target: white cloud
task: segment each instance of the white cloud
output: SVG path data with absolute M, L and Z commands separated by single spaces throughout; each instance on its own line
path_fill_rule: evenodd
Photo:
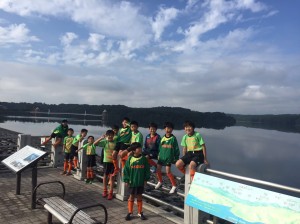
M 62 39 L 60 39 L 62 44 L 66 46 L 70 45 L 73 41 L 74 40 L 78 38 L 78 37 L 75 33 L 69 32 L 67 33 L 60 38 Z
M 165 28 L 177 17 L 179 10 L 176 10 L 178 9 L 171 7 L 173 8 L 160 8 L 159 12 L 157 14 L 152 23 L 152 29 L 155 35 L 155 39 L 157 42 L 160 38 Z
M 14 24 L 7 27 L 1 27 L 0 25 L 0 45 L 13 44 L 22 44 L 34 41 L 39 41 L 39 39 L 37 37 L 29 35 L 30 31 L 26 26 L 25 24 Z

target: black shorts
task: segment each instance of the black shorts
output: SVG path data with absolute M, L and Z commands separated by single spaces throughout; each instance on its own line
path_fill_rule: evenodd
M 180 159 L 183 161 L 185 165 L 190 164 L 191 161 L 194 161 L 197 165 L 197 166 L 203 163 L 204 161 L 204 157 L 202 149 L 201 151 L 189 152 L 189 151 Z
M 113 163 L 109 162 L 104 162 L 103 165 L 104 169 L 104 173 L 107 175 L 115 173 L 114 172 L 114 167 Z
M 128 193 L 133 195 L 137 195 L 145 193 L 144 192 L 144 186 L 140 186 L 138 187 L 129 187 L 128 189 Z
M 158 164 L 162 166 L 171 166 L 172 164 L 171 163 L 167 163 L 163 161 L 159 160 L 158 159 L 157 164 Z
M 78 157 L 78 152 L 76 152 L 78 149 L 78 147 L 74 145 L 72 145 L 71 148 L 71 154 L 72 158 L 77 157 Z
M 96 166 L 96 155 L 87 155 L 87 167 L 92 167 Z
M 121 150 L 126 150 L 129 146 L 129 144 L 126 144 L 122 142 L 118 142 L 117 141 L 116 146 L 114 150 L 118 152 Z
M 142 155 L 147 156 L 149 156 L 150 159 L 158 159 L 158 152 L 153 152 L 145 150 L 142 152 Z
M 65 151 L 64 155 L 64 159 L 68 161 L 72 159 L 71 153 L 66 153 Z

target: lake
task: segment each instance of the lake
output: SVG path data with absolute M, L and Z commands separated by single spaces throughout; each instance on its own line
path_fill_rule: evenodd
M 299 154 L 300 146 L 299 133 L 289 133 L 272 130 L 268 130 L 253 128 L 249 128 L 238 126 L 232 126 L 222 130 L 208 129 L 203 128 L 195 130 L 202 134 L 206 144 L 209 161 L 212 169 L 249 177 L 297 188 L 300 188 L 300 152 Z M 7 120 L 0 124 L 0 127 L 11 130 L 35 136 L 48 136 L 54 128 L 59 125 L 58 121 L 34 120 L 25 122 L 16 118 L 13 120 Z M 76 124 L 68 125 L 73 128 L 76 135 L 83 127 L 89 130 L 88 135 L 94 135 L 96 138 L 102 135 L 108 128 L 100 125 L 95 122 L 94 125 Z M 184 134 L 184 130 L 174 130 L 174 134 L 180 144 L 181 139 Z M 139 128 L 144 137 L 148 132 L 148 128 Z M 165 133 L 160 128 L 158 132 L 161 136 Z

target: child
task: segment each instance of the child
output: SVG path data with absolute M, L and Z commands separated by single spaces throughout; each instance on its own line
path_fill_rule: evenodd
M 77 150 L 77 153 L 81 150 L 83 149 L 86 150 L 87 160 L 87 170 L 86 179 L 86 183 L 90 183 L 91 184 L 93 183 L 94 175 L 93 171 L 93 167 L 96 166 L 96 145 L 97 145 L 99 141 L 94 143 L 94 136 L 89 136 L 88 139 L 88 143 L 87 143 L 81 147 L 81 148 Z
M 148 160 L 149 165 L 154 167 L 154 171 L 153 172 L 155 173 L 157 168 L 157 164 L 153 161 L 153 159 L 157 159 L 158 155 L 159 146 L 161 139 L 160 135 L 156 133 L 157 129 L 157 124 L 153 123 L 150 123 L 149 126 L 149 134 L 147 135 L 144 143 L 143 154 Z
M 97 146 L 103 147 L 104 156 L 103 157 L 104 173 L 103 180 L 103 184 L 104 188 L 102 196 L 107 198 L 108 200 L 112 200 L 113 196 L 113 192 L 114 178 L 115 177 L 111 175 L 114 173 L 114 166 L 112 162 L 112 154 L 114 150 L 116 145 L 116 141 L 114 139 L 114 131 L 112 130 L 107 130 L 105 135 L 99 138 L 94 144 L 98 142 Z M 109 178 L 109 186 L 110 184 L 109 194 L 107 194 L 107 181 Z
M 179 158 L 180 153 L 177 140 L 175 136 L 172 133 L 174 127 L 172 123 L 170 122 L 166 122 L 164 126 L 165 134 L 161 140 L 159 148 L 158 162 L 157 165 L 157 174 L 158 182 L 154 189 L 159 189 L 162 185 L 162 174 L 161 172 L 162 166 L 166 166 L 166 171 L 167 175 L 171 181 L 172 187 L 169 193 L 171 194 L 175 193 L 176 187 L 176 181 L 172 173 L 171 172 L 171 164 L 176 162 Z
M 202 137 L 198 132 L 194 131 L 195 127 L 194 123 L 190 121 L 186 121 L 184 124 L 184 129 L 186 133 L 183 137 L 181 143 L 182 148 L 183 146 L 183 157 L 182 157 L 176 162 L 176 166 L 184 175 L 185 173 L 185 165 L 189 164 L 191 181 L 192 180 L 193 180 L 195 172 L 196 172 L 196 167 L 202 163 L 208 164 L 206 149 L 204 141 Z
M 136 195 L 137 198 L 138 215 L 142 220 L 146 220 L 146 218 L 143 214 L 142 209 L 142 195 L 144 191 L 144 186 L 150 178 L 150 173 L 148 161 L 145 157 L 141 155 L 142 147 L 140 143 L 136 142 L 131 144 L 129 151 L 133 151 L 133 156 L 130 156 L 126 162 L 124 169 L 124 173 L 123 180 L 129 188 L 129 193 L 130 195 L 128 201 L 128 213 L 124 220 L 131 220 L 131 218 L 133 211 L 134 199 Z
M 68 121 L 64 119 L 59 126 L 55 128 L 50 136 L 46 138 L 46 139 L 41 145 L 43 146 L 47 144 L 52 138 L 56 138 L 56 140 L 54 144 L 52 145 L 56 148 L 62 141 L 67 135 L 68 129 Z
M 66 176 L 71 175 L 71 170 L 72 166 L 71 161 L 71 148 L 74 137 L 73 136 L 74 130 L 71 128 L 69 128 L 67 134 L 69 135 L 64 138 L 63 146 L 64 158 L 64 171 L 60 174 L 64 175 L 65 174 Z
M 139 142 L 142 146 L 143 142 L 143 136 L 140 131 L 139 133 L 138 126 L 138 122 L 136 121 L 132 121 L 130 124 L 131 135 L 130 144 L 134 143 L 135 142 Z M 128 159 L 129 153 L 128 155 L 129 151 L 126 149 L 124 149 L 121 153 L 120 155 L 122 160 L 121 159 L 122 165 L 123 168 L 125 164 L 127 159 Z
M 73 140 L 71 148 L 72 158 L 73 160 L 73 164 L 75 169 L 79 169 L 78 164 L 78 151 L 77 153 L 79 142 L 80 142 L 85 138 L 88 132 L 88 130 L 86 129 L 82 129 L 80 133 L 81 134 L 76 135 L 76 136 Z
M 119 131 L 117 137 L 117 142 L 116 147 L 113 153 L 114 175 L 113 173 L 114 176 L 118 174 L 119 171 L 119 167 L 117 157 L 118 153 L 120 152 L 120 153 L 129 146 L 131 137 L 130 123 L 130 119 L 126 117 L 124 117 L 122 123 L 122 127 Z

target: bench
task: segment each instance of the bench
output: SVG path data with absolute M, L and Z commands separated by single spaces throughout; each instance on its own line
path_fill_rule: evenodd
M 64 200 L 65 192 L 65 188 L 64 184 L 60 181 L 52 181 L 48 182 L 43 182 L 36 186 L 32 195 L 36 194 L 39 187 L 46 184 L 50 184 L 57 183 L 61 185 L 63 190 L 62 197 L 58 196 L 54 196 L 42 198 L 37 199 L 36 203 L 43 206 L 48 212 L 47 224 L 52 224 L 52 216 L 55 216 L 61 223 L 68 224 L 101 224 L 103 223 L 94 219 L 82 210 L 86 210 L 90 208 L 96 207 L 100 207 L 104 210 L 105 216 L 103 224 L 107 223 L 107 211 L 104 205 L 99 203 L 86 206 L 78 207 Z

